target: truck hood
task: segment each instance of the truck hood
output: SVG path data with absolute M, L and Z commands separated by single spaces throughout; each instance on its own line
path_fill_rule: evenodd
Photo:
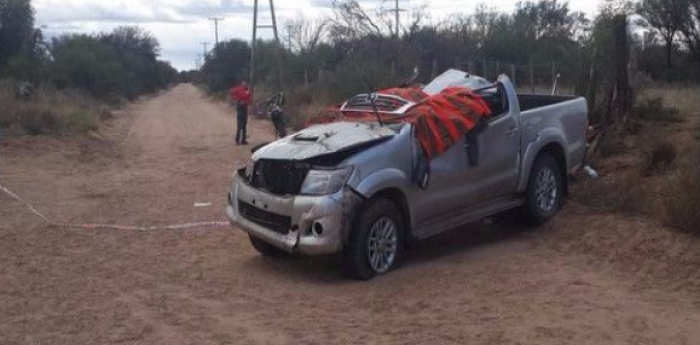
M 253 159 L 296 160 L 304 160 L 347 150 L 379 141 L 395 136 L 396 132 L 390 128 L 369 123 L 337 122 L 337 123 L 317 125 L 305 129 L 292 135 L 276 141 L 261 148 L 253 154 Z

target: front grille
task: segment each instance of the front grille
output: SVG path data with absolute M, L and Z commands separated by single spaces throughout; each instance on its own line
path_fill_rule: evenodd
M 252 186 L 276 195 L 294 195 L 298 194 L 309 170 L 308 164 L 300 162 L 275 160 L 270 160 L 260 159 L 255 164 L 252 175 L 249 180 Z
M 374 105 L 379 112 L 394 112 L 398 110 L 409 103 L 409 102 L 400 98 L 384 95 L 377 95 L 377 97 L 374 101 Z M 372 103 L 368 95 L 365 94 L 356 96 L 347 101 L 342 110 L 347 111 L 355 110 L 356 111 L 373 111 L 372 107 Z
M 239 214 L 250 221 L 262 226 L 275 232 L 285 235 L 289 233 L 291 226 L 291 217 L 280 215 L 266 211 L 251 205 L 239 199 L 238 202 L 238 206 Z

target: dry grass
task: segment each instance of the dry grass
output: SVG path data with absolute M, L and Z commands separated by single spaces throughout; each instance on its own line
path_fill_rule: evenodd
M 659 212 L 659 216 L 663 221 L 672 226 L 684 230 L 700 234 L 700 169 L 697 168 L 700 161 L 696 156 L 685 160 L 674 173 L 670 175 L 661 188 L 661 194 Z
M 98 123 L 100 119 L 109 116 L 109 111 L 98 102 L 80 93 L 72 91 L 66 92 L 44 87 L 39 88 L 27 99 L 18 99 L 15 95 L 15 87 L 13 83 L 4 80 L 0 85 L 0 128 L 9 129 L 9 132 L 22 133 L 33 135 L 47 134 L 54 135 L 62 135 L 79 134 L 98 129 Z
M 658 98 L 662 99 L 664 104 L 678 109 L 681 115 L 688 116 L 692 114 L 697 114 L 700 109 L 700 87 L 696 86 L 669 86 L 671 85 L 648 88 L 641 92 L 639 96 L 639 100 Z
M 700 87 L 664 86 L 646 89 L 640 93 L 631 126 L 625 134 L 610 138 L 600 155 L 600 159 L 593 163 L 603 176 L 597 180 L 586 178 L 574 185 L 573 198 L 585 204 L 614 212 L 643 214 L 655 217 L 674 227 L 690 231 L 700 231 L 700 170 L 698 166 L 700 160 Z
M 641 165 L 641 173 L 646 176 L 663 173 L 672 167 L 677 157 L 677 152 L 675 147 L 668 139 L 662 138 L 657 138 L 651 142 L 647 148 L 643 150 L 643 157 Z
M 577 201 L 590 207 L 603 211 L 607 211 L 631 214 L 642 214 L 648 211 L 652 202 L 649 197 L 649 181 L 633 170 L 614 173 L 595 180 L 587 179 L 573 185 L 572 197 Z
M 682 122 L 686 120 L 685 116 L 681 116 L 681 111 L 676 107 L 672 105 L 668 107 L 669 102 L 660 97 L 647 97 L 649 96 L 639 99 L 633 110 L 633 118 L 642 121 L 669 122 Z

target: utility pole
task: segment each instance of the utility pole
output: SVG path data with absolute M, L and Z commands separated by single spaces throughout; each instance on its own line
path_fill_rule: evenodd
M 206 61 L 207 51 L 207 45 L 210 43 L 208 42 L 200 42 L 201 45 L 202 43 L 203 49 L 203 56 Z
M 386 10 L 386 12 L 394 12 L 395 18 L 394 37 L 398 38 L 400 34 L 400 12 L 402 12 L 406 10 L 399 7 L 399 0 L 395 0 L 395 8 L 393 9 Z
M 272 25 L 258 25 L 258 10 L 259 0 L 254 0 L 254 6 L 253 29 L 252 34 L 250 68 L 249 81 L 248 81 L 251 94 L 255 97 L 254 89 L 255 83 L 255 54 L 257 42 L 257 29 L 273 29 L 274 37 L 277 47 L 276 51 L 278 68 L 278 89 L 280 92 L 283 88 L 283 78 L 282 57 L 281 53 L 282 47 L 280 43 L 278 32 L 273 0 L 269 0 L 269 4 L 271 15 Z
M 399 22 L 400 18 L 399 13 L 400 10 L 399 5 L 399 0 L 395 0 L 395 29 L 396 33 L 395 34 L 398 39 L 399 35 L 399 27 L 400 29 Z
M 219 17 L 213 16 L 215 17 L 209 17 L 208 19 L 213 21 L 215 25 L 215 50 L 217 45 L 218 47 L 219 42 L 218 27 L 219 21 L 223 21 L 224 19 L 223 17 Z

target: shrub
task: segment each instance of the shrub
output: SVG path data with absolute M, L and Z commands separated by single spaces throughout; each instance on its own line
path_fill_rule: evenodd
M 680 112 L 678 108 L 665 106 L 662 98 L 658 97 L 649 98 L 640 100 L 633 108 L 633 113 L 640 119 L 661 122 L 683 122 L 684 118 L 680 116 Z
M 669 225 L 683 230 L 695 232 L 700 234 L 700 198 L 700 169 L 698 169 L 698 164 L 700 160 L 696 158 L 685 162 L 669 177 L 661 190 L 661 197 L 660 218 Z
M 677 152 L 675 147 L 672 143 L 665 139 L 658 139 L 651 142 L 651 143 L 643 153 L 643 158 L 641 166 L 642 172 L 643 175 L 648 176 L 658 173 L 664 172 L 673 165 L 677 157 Z
M 591 179 L 584 177 L 582 181 L 573 185 L 574 190 L 571 194 L 574 199 L 583 204 L 600 210 L 613 211 L 636 214 L 644 213 L 649 208 L 648 197 L 648 188 L 644 188 L 645 182 L 637 172 L 615 173 L 598 179 Z
M 46 87 L 41 87 L 27 100 L 15 99 L 13 83 L 6 81 L 0 85 L 0 128 L 15 128 L 29 135 L 51 134 L 58 135 L 76 134 L 98 129 L 99 116 L 106 110 L 90 97 L 75 91 L 59 91 Z

